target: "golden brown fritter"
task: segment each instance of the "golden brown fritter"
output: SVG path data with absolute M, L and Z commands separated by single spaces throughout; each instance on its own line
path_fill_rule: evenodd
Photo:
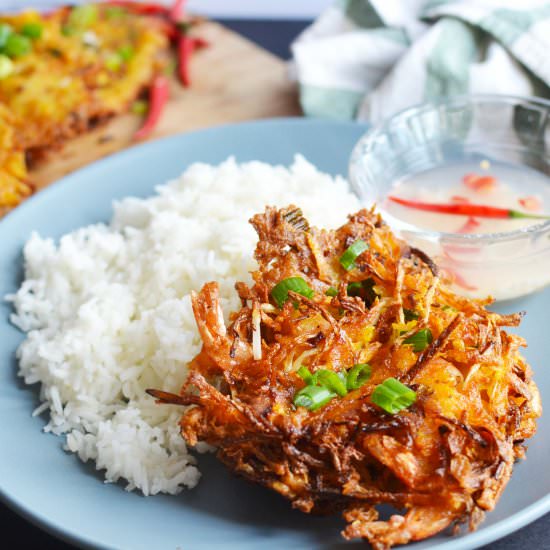
M 33 188 L 27 180 L 27 173 L 24 155 L 24 152 L 15 148 L 14 141 L 14 130 L 13 126 L 14 118 L 6 107 L 0 104 L 0 216 L 15 206 L 32 193 Z
M 181 432 L 190 445 L 202 440 L 217 447 L 217 455 L 232 471 L 281 493 L 303 512 L 342 512 L 348 524 L 342 536 L 367 539 L 377 550 L 429 537 L 452 525 L 468 522 L 472 530 L 495 505 L 510 477 L 515 459 L 524 456 L 523 442 L 534 434 L 541 406 L 530 368 L 518 351 L 525 341 L 502 328 L 519 324 L 521 315 L 502 316 L 486 310 L 486 302 L 461 298 L 449 290 L 428 257 L 397 239 L 376 213 L 363 210 L 349 217 L 348 223 L 334 232 L 310 228 L 294 206 L 284 210 L 269 209 L 251 220 L 260 238 L 255 253 L 260 268 L 252 274 L 256 285 L 236 284 L 244 306 L 232 316 L 229 328 L 224 322 L 216 283 L 208 283 L 193 299 L 194 312 L 204 348 L 190 365 L 190 376 L 179 397 L 151 391 L 160 401 L 190 405 L 181 418 Z M 361 362 L 371 365 L 372 376 L 359 388 L 334 398 L 316 411 L 292 404 L 296 394 L 306 384 L 296 371 L 305 365 L 312 374 L 323 369 L 344 373 Z M 416 402 L 394 415 L 374 403 L 373 390 L 392 376 L 416 392 Z M 280 308 L 271 295 L 274 286 L 288 277 L 302 277 L 314 292 L 310 297 L 289 291 L 289 300 Z M 338 261 L 346 249 L 360 239 L 369 245 L 347 272 Z M 417 349 L 406 340 L 423 329 L 429 329 L 434 341 Z M 404 512 L 379 521 L 376 506 L 385 502 Z M 355 283 L 366 291 L 354 297 Z
M 89 4 L 89 14 L 74 22 L 73 10 L 64 7 L 45 16 L 30 10 L 13 16 L 0 18 L 0 22 L 6 23 L 18 32 L 28 23 L 38 23 L 42 28 L 42 36 L 32 41 L 32 52 L 14 59 L 14 73 L 0 81 L 0 101 L 10 109 L 15 118 L 15 143 L 18 148 L 37 152 L 57 146 L 67 139 L 86 130 L 106 118 L 125 111 L 140 92 L 151 80 L 166 54 L 168 43 L 158 19 L 134 14 L 130 11 Z
M 27 160 L 39 157 L 46 151 L 57 148 L 67 139 L 84 132 L 112 116 L 127 111 L 131 103 L 152 80 L 156 72 L 162 70 L 167 61 L 169 41 L 166 35 L 166 24 L 159 18 L 141 15 L 124 8 L 90 4 L 72 9 L 64 7 L 45 15 L 34 11 L 26 11 L 15 15 L 0 17 L 0 25 L 9 25 L 14 34 L 24 33 L 25 26 L 33 25 L 40 29 L 39 36 L 32 39 L 24 38 L 30 46 L 29 52 L 11 56 L 12 72 L 0 79 L 0 216 L 33 192 L 27 180 Z

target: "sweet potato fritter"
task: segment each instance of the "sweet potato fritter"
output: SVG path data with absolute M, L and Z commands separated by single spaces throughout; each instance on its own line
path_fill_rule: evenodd
M 0 104 L 0 217 L 9 209 L 15 206 L 32 193 L 33 188 L 27 179 L 27 173 L 24 154 L 22 150 L 16 148 L 14 142 L 14 130 L 13 126 L 14 120 L 13 116 L 6 107 Z
M 68 138 L 83 132 L 98 122 L 126 110 L 131 102 L 150 81 L 168 46 L 167 40 L 156 18 L 137 15 L 125 10 L 112 11 L 111 7 L 88 4 L 86 17 L 72 21 L 72 9 L 62 8 L 44 16 L 34 11 L 28 11 L 9 17 L 0 17 L 0 23 L 7 23 L 17 32 L 30 23 L 41 25 L 42 36 L 32 41 L 32 51 L 14 59 L 14 73 L 0 81 L 0 101 L 8 107 L 15 117 L 15 146 L 28 151 L 37 152 L 57 146 Z
M 0 26 L 5 26 L 25 42 L 18 52 L 5 62 L 10 63 L 11 73 L 0 76 L 0 216 L 18 204 L 33 191 L 27 180 L 27 160 L 39 158 L 47 151 L 58 148 L 67 139 L 84 132 L 110 117 L 127 111 L 132 102 L 151 81 L 157 71 L 162 70 L 167 61 L 169 43 L 161 19 L 135 14 L 130 10 L 103 5 L 90 4 L 73 8 L 60 8 L 46 15 L 33 11 L 27 11 L 14 15 L 0 17 Z M 36 36 L 31 39 L 22 35 L 28 27 L 38 29 Z
M 271 208 L 251 220 L 260 238 L 255 253 L 260 268 L 252 274 L 256 285 L 236 284 L 243 306 L 225 327 L 216 282 L 208 283 L 193 299 L 194 314 L 204 344 L 201 353 L 192 361 L 190 376 L 179 397 L 151 390 L 160 401 L 189 405 L 181 420 L 181 433 L 191 445 L 203 440 L 217 447 L 217 455 L 232 471 L 281 493 L 303 512 L 342 512 L 348 524 L 342 534 L 346 539 L 365 538 L 378 550 L 429 537 L 448 527 L 468 521 L 471 530 L 496 503 L 510 477 L 515 459 L 525 456 L 523 442 L 534 434 L 542 408 L 531 370 L 518 351 L 525 341 L 501 328 L 519 325 L 521 315 L 502 316 L 486 310 L 486 302 L 464 299 L 451 292 L 428 257 L 395 238 L 377 214 L 364 210 L 350 217 L 348 223 L 333 232 L 310 228 L 295 206 L 282 210 Z M 296 371 L 305 365 L 313 374 L 323 368 L 343 374 L 358 363 L 368 363 L 373 370 L 369 380 L 343 397 L 337 396 L 315 412 L 293 404 L 294 396 L 306 384 Z M 417 392 L 415 403 L 395 414 L 389 414 L 374 403 L 373 390 L 391 376 Z M 280 308 L 270 294 L 279 281 L 295 276 L 303 278 L 313 291 L 311 298 L 294 292 Z M 347 272 L 338 261 L 346 249 L 361 238 L 368 246 Z M 405 340 L 423 329 L 429 329 L 434 340 L 418 351 Z M 386 503 L 405 511 L 379 521 L 376 505 Z M 348 283 L 366 281 L 369 292 L 350 297 Z M 337 296 L 325 295 L 330 288 L 337 289 Z

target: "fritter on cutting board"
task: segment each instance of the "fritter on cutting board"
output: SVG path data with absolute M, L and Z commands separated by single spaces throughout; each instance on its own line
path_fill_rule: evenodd
M 366 538 L 377 550 L 429 537 L 448 527 L 468 521 L 471 530 L 482 520 L 485 511 L 493 509 L 510 477 L 515 459 L 525 456 L 523 442 L 534 434 L 541 406 L 531 370 L 518 351 L 525 341 L 504 331 L 502 327 L 519 325 L 521 315 L 498 315 L 485 309 L 486 302 L 465 299 L 450 292 L 429 258 L 396 238 L 376 213 L 363 210 L 350 217 L 348 223 L 334 232 L 310 228 L 296 207 L 279 210 L 271 208 L 251 220 L 260 238 L 255 253 L 260 268 L 252 274 L 256 285 L 236 284 L 243 305 L 225 328 L 216 282 L 208 283 L 193 299 L 194 314 L 203 342 L 202 350 L 192 363 L 190 376 L 179 397 L 151 390 L 160 401 L 191 405 L 181 419 L 181 433 L 191 445 L 203 440 L 217 447 L 217 455 L 233 472 L 278 491 L 304 512 L 342 512 L 348 524 L 343 533 L 344 538 Z M 376 506 L 385 502 L 405 511 L 379 521 Z
M 98 122 L 118 113 L 125 112 L 142 89 L 150 83 L 155 71 L 164 61 L 168 42 L 158 19 L 135 14 L 129 10 L 105 5 L 90 4 L 71 8 L 61 8 L 47 15 L 27 11 L 13 16 L 0 18 L 0 46 L 2 46 L 2 29 L 8 29 L 3 50 L 12 60 L 11 72 L 0 80 L 0 101 L 8 107 L 15 117 L 15 146 L 33 154 L 57 146 L 64 140 L 85 131 Z
M 22 200 L 32 193 L 33 188 L 27 179 L 27 173 L 24 155 L 23 151 L 16 148 L 14 142 L 14 117 L 6 107 L 0 104 L 0 216 L 10 208 L 16 206 Z

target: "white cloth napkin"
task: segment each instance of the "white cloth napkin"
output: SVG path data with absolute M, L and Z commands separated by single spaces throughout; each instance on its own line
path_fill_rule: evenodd
M 306 115 L 339 119 L 356 119 L 376 122 L 406 107 L 434 98 L 469 93 L 504 93 L 508 94 L 550 96 L 550 3 L 535 0 L 379 0 L 338 0 L 298 37 L 292 46 L 295 74 L 300 86 L 301 103 Z

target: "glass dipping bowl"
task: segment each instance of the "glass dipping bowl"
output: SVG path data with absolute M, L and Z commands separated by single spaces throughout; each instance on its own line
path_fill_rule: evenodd
M 528 167 L 550 177 L 550 102 L 536 98 L 489 95 L 470 95 L 427 103 L 401 112 L 368 131 L 358 142 L 351 156 L 349 171 L 351 186 L 365 205 L 382 204 L 395 182 L 427 170 L 458 162 L 504 162 L 510 165 Z M 497 300 L 511 299 L 539 290 L 550 283 L 550 221 L 544 221 L 524 228 L 502 233 L 468 234 L 439 232 L 420 228 L 393 217 L 382 210 L 384 219 L 398 235 L 433 258 L 453 281 L 453 291 L 470 297 L 481 298 L 491 295 Z

